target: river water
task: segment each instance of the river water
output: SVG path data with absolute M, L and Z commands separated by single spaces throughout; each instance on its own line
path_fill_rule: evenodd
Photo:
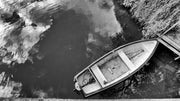
M 92 32 L 91 25 L 89 21 L 85 15 L 75 12 L 74 10 L 62 11 L 61 14 L 57 15 L 50 30 L 44 33 L 45 36 L 43 38 L 37 45 L 39 49 L 38 53 L 34 55 L 34 62 L 32 63 L 28 61 L 24 64 L 16 64 L 13 69 L 12 72 L 14 76 L 14 80 L 22 83 L 23 85 L 21 95 L 20 97 L 40 97 L 63 98 L 82 98 L 82 97 L 73 92 L 74 87 L 73 82 L 73 77 L 84 68 L 96 59 L 116 47 L 123 44 L 140 39 L 142 36 L 139 28 L 136 23 L 131 17 L 129 13 L 123 8 L 116 8 L 116 15 L 119 21 L 123 28 L 123 33 L 117 37 L 112 39 L 104 39 L 101 37 L 97 38 L 99 39 L 101 44 L 99 45 L 87 44 L 88 33 Z M 91 98 L 102 98 L 97 95 L 97 96 Z M 92 51 L 87 51 L 87 46 Z M 109 47 L 104 47 L 107 45 Z
M 141 28 L 139 24 L 133 19 L 128 11 L 128 9 L 115 2 L 115 11 L 117 19 L 122 26 L 123 32 L 113 38 L 105 37 L 101 36 L 93 30 L 92 21 L 90 21 L 87 15 L 76 11 L 75 10 L 61 11 L 53 16 L 54 20 L 52 25 L 50 29 L 44 33 L 43 32 L 42 40 L 38 43 L 34 49 L 34 51 L 38 51 L 33 54 L 33 62 L 29 61 L 23 64 L 15 64 L 13 67 L 9 68 L 7 66 L 1 65 L 0 71 L 5 71 L 13 76 L 14 81 L 22 83 L 22 90 L 20 96 L 21 97 L 38 98 L 36 97 L 59 98 L 84 98 L 80 95 L 76 94 L 73 90 L 74 88 L 73 77 L 79 72 L 95 60 L 100 57 L 104 54 L 113 49 L 119 46 L 133 41 L 140 40 L 142 37 Z M 108 98 L 106 99 L 113 98 L 164 98 L 179 97 L 180 93 L 179 92 L 180 85 L 179 84 L 180 78 L 178 78 L 176 74 L 179 69 L 180 64 L 180 60 L 174 61 L 175 54 L 162 45 L 160 44 L 157 49 L 154 55 L 149 62 L 149 64 L 130 78 L 119 84 L 90 98 Z M 46 20 L 46 17 L 43 19 L 37 19 L 41 21 Z M 99 21 L 107 20 L 102 17 Z

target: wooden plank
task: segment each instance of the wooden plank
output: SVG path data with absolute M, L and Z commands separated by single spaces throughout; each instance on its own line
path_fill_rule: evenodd
M 175 42 L 166 36 L 162 36 L 161 38 L 168 43 L 173 46 L 180 51 L 180 45 L 179 45 Z
M 103 87 L 105 82 L 107 82 L 107 80 L 102 73 L 97 65 L 95 65 L 91 67 L 91 69 L 94 74 L 98 80 L 102 87 Z
M 134 65 L 129 59 L 126 55 L 121 49 L 120 51 L 118 51 L 119 56 L 120 56 L 124 63 L 128 66 L 130 70 L 134 70 L 133 69 L 135 66 Z
M 168 33 L 166 32 L 168 32 L 175 27 L 176 27 L 176 24 L 177 26 L 180 22 L 180 21 L 177 21 L 175 24 L 170 27 L 164 32 L 162 33 L 164 34 L 156 34 L 160 37 L 164 35 Z
M 170 45 L 161 39 L 158 39 L 159 42 L 168 48 L 175 53 L 180 56 L 180 52 L 176 49 L 174 48 Z

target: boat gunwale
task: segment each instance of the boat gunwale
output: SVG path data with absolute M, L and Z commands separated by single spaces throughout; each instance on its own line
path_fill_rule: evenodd
M 156 39 L 141 40 L 136 41 L 125 44 L 118 47 L 110 51 L 99 58 L 92 63 L 76 75 L 74 77 L 74 81 L 77 81 L 77 77 L 81 74 L 86 70 L 88 69 L 92 74 L 94 78 L 95 76 L 96 82 L 97 80 L 99 84 L 102 88 L 98 90 L 88 94 L 85 94 L 81 89 L 81 93 L 82 92 L 84 97 L 88 97 L 104 90 L 106 90 L 106 89 L 116 85 L 121 82 L 133 75 L 133 74 L 142 68 L 150 59 L 155 52 L 156 49 L 159 43 L 157 39 L 155 38 Z M 143 64 L 139 66 L 139 68 L 135 70 L 131 73 L 125 77 L 118 81 L 110 85 L 103 87 L 102 86 L 99 82 L 90 68 L 91 67 L 98 62 L 107 56 L 117 51 L 122 48 L 127 47 L 125 46 L 130 46 L 130 45 L 138 43 L 144 42 L 146 41 L 155 41 L 157 42 L 151 54 L 150 55 Z

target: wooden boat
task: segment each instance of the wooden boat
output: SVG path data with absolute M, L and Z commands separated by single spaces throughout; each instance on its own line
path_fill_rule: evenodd
M 74 77 L 75 86 L 75 90 L 82 92 L 85 97 L 87 97 L 102 91 L 115 85 L 120 82 L 121 82 L 126 79 L 132 75 L 145 65 L 152 56 L 154 53 L 158 45 L 158 41 L 155 39 L 151 40 L 143 40 L 130 43 L 119 47 L 109 52 L 91 64 L 79 73 Z

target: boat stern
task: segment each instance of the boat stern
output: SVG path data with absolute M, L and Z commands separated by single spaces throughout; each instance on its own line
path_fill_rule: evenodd
M 77 91 L 81 91 L 81 89 L 77 81 L 75 81 L 74 86 L 76 88 L 73 88 Z

